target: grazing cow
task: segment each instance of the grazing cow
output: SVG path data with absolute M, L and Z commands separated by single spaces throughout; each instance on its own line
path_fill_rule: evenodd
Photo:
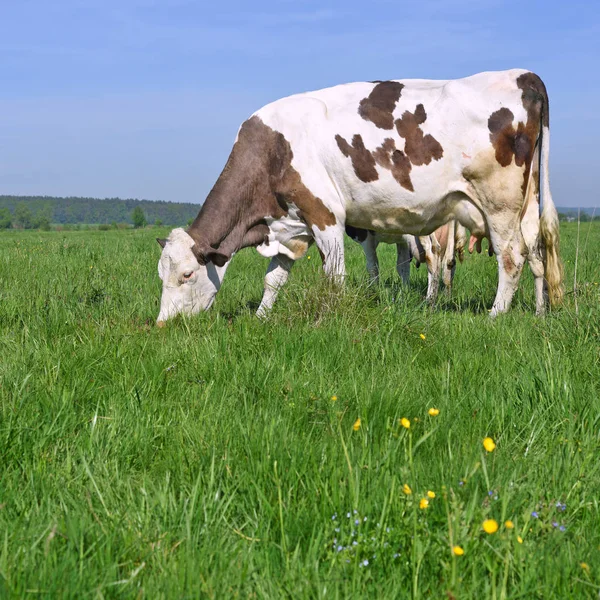
M 397 244 L 397 259 L 396 268 L 403 284 L 407 285 L 409 280 L 410 262 L 414 258 L 417 269 L 422 262 L 427 265 L 428 275 L 427 301 L 433 303 L 436 299 L 438 294 L 440 273 L 445 286 L 446 293 L 450 295 L 455 269 L 457 255 L 461 263 L 464 258 L 464 248 L 466 241 L 466 230 L 454 220 L 438 229 L 431 235 L 422 237 L 400 234 L 384 234 L 355 228 L 351 226 L 346 226 L 346 234 L 362 246 L 366 259 L 367 269 L 372 281 L 377 281 L 379 274 L 379 268 L 376 250 L 379 243 Z
M 162 252 L 159 269 L 163 284 L 159 323 L 179 312 L 193 312 L 209 306 L 224 274 L 218 272 L 241 247 L 253 246 L 272 259 L 266 278 L 266 290 L 275 290 L 285 282 L 293 262 L 304 255 L 312 239 L 322 255 L 325 273 L 337 282 L 345 276 L 343 240 L 345 225 L 387 234 L 400 232 L 422 237 L 454 218 L 478 237 L 489 237 L 500 269 L 492 316 L 508 310 L 526 258 L 535 277 L 536 313 L 544 312 L 546 291 L 553 305 L 562 298 L 562 270 L 558 251 L 559 222 L 548 184 L 549 110 L 545 86 L 538 76 L 525 70 L 482 73 L 456 81 L 406 80 L 354 83 L 292 96 L 267 105 L 242 124 L 228 161 L 189 230 L 170 237 Z M 199 287 L 200 280 L 211 279 L 206 291 Z M 544 207 L 540 212 L 540 191 Z

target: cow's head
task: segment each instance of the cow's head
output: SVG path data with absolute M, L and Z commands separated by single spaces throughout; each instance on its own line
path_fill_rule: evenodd
M 162 327 L 168 319 L 173 317 L 180 313 L 188 314 L 194 314 L 210 308 L 220 287 L 228 262 L 219 267 L 211 262 L 204 265 L 200 264 L 193 249 L 194 241 L 181 227 L 172 231 L 168 239 L 164 240 L 157 240 L 163 249 L 158 264 L 158 274 L 163 283 L 160 311 L 157 320 L 157 326 Z

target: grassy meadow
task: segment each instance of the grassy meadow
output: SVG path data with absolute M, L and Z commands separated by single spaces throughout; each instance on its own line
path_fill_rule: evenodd
M 0 598 L 561 598 L 598 598 L 600 580 L 600 224 L 582 224 L 568 223 L 561 229 L 567 289 L 565 306 L 542 319 L 534 317 L 533 281 L 527 267 L 510 313 L 493 321 L 488 318 L 497 279 L 496 261 L 484 255 L 469 256 L 457 269 L 453 296 L 431 309 L 425 305 L 426 271 L 412 267 L 409 290 L 398 285 L 393 246 L 380 247 L 382 284 L 368 287 L 361 247 L 348 240 L 348 281 L 340 293 L 324 283 L 317 250 L 296 266 L 267 323 L 254 318 L 268 261 L 252 250 L 242 251 L 234 260 L 211 311 L 155 328 L 161 286 L 156 270 L 160 249 L 154 239 L 169 230 L 90 232 L 7 232 L 0 234 Z M 497 532 L 484 532 L 484 521 L 497 521 Z M 481 443 L 489 436 L 497 446 L 489 453 Z M 577 260 L 577 295 L 572 285 Z

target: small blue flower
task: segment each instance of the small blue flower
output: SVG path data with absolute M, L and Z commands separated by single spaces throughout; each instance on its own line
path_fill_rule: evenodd
M 563 525 L 562 524 L 559 528 L 559 529 L 561 532 L 565 532 L 566 531 L 566 527 Z
M 462 487 L 464 485 L 464 481 L 462 480 L 461 479 L 458 483 L 458 485 Z
M 493 490 L 489 490 L 491 491 L 488 491 L 488 496 L 490 496 L 490 498 L 493 494 L 494 493 Z
M 537 519 L 539 516 L 539 514 L 535 511 L 534 510 L 531 514 L 532 517 Z
M 337 552 L 341 552 L 343 549 L 343 548 L 341 545 L 337 547 Z
M 394 559 L 398 558 L 400 555 L 399 553 L 395 553 L 393 556 Z
M 357 527 L 360 523 L 360 522 L 357 518 L 354 523 Z
M 369 564 L 369 563 L 368 559 L 365 559 L 362 564 L 364 565 L 362 566 L 368 566 Z
M 355 539 L 352 543 L 353 547 L 354 546 L 358 545 L 358 543 Z
M 558 522 L 554 521 L 553 523 L 552 521 L 552 526 L 555 528 L 559 526 Z
M 335 520 L 337 516 L 337 514 L 335 514 L 332 516 L 332 520 Z

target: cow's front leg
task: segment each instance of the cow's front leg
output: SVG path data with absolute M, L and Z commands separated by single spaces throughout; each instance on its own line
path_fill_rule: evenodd
M 263 318 L 267 317 L 273 305 L 282 286 L 286 283 L 291 269 L 295 261 L 292 259 L 282 254 L 278 254 L 271 259 L 268 267 L 264 282 L 264 292 L 262 300 L 256 314 L 259 318 Z
M 343 283 L 345 276 L 344 243 L 344 227 L 338 225 L 326 227 L 324 231 L 320 231 L 315 232 L 315 241 L 323 261 L 323 268 L 326 275 L 331 281 L 337 284 Z

